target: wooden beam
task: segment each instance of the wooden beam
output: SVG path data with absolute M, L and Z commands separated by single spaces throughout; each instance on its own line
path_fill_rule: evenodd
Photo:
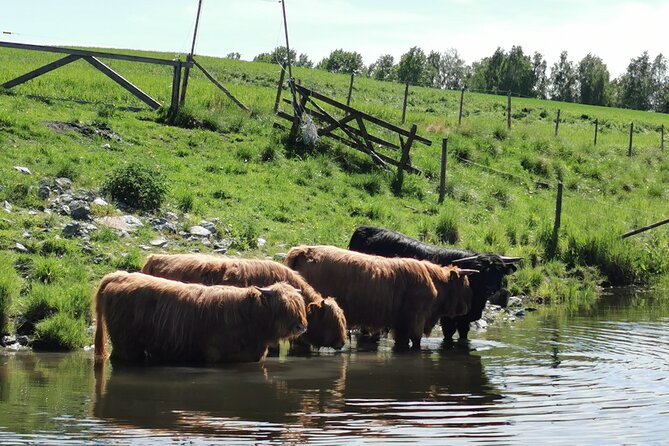
M 622 235 L 621 238 L 626 238 L 655 228 L 666 224 L 669 224 L 669 219 L 665 219 L 656 223 L 628 232 Z
M 282 64 L 281 66 L 280 77 L 279 79 L 276 97 L 275 101 L 274 112 L 277 113 L 278 109 L 280 103 L 282 90 L 285 76 L 285 70 Z
M 23 75 L 4 83 L 0 87 L 9 89 L 33 79 L 61 67 L 78 60 L 82 57 L 73 55 L 69 55 L 43 66 Z
M 153 64 L 175 66 L 175 61 L 171 60 L 161 59 L 149 57 L 129 55 L 114 53 L 97 51 L 83 50 L 51 46 L 26 44 L 10 42 L 0 41 L 0 47 L 48 52 L 74 55 L 82 57 L 92 57 L 139 62 Z
M 346 105 L 314 91 L 308 89 L 300 85 L 296 85 L 296 89 L 299 91 L 306 92 L 312 97 L 328 104 L 336 107 L 348 113 L 357 113 L 366 120 L 404 136 L 409 137 L 410 132 L 402 128 L 360 111 L 347 106 Z M 414 138 L 424 144 L 429 146 L 433 143 L 425 138 L 415 135 Z
M 154 109 L 158 109 L 161 105 L 160 103 L 144 92 L 123 77 L 111 68 L 92 56 L 85 56 L 82 58 L 117 83 L 136 97 Z
M 198 67 L 209 80 L 222 91 L 226 94 L 226 96 L 234 102 L 238 106 L 245 111 L 250 112 L 250 109 L 247 107 L 234 96 L 203 67 L 194 59 L 192 61 L 194 65 Z

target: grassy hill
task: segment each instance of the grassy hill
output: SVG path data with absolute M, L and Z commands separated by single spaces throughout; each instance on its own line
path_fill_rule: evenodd
M 523 256 L 527 260 L 509 282 L 510 290 L 562 305 L 578 306 L 595 300 L 597 285 L 667 285 L 669 234 L 666 227 L 623 240 L 618 236 L 627 231 L 668 217 L 669 153 L 660 149 L 660 126 L 669 122 L 666 115 L 513 97 L 511 131 L 506 128 L 506 97 L 466 92 L 463 125 L 457 128 L 460 92 L 411 87 L 405 128 L 416 122 L 419 134 L 433 141 L 432 147 L 416 144 L 410 156 L 423 175 L 407 175 L 401 190 L 393 188 L 395 175 L 379 169 L 365 156 L 325 138 L 313 150 L 286 144 L 286 134 L 272 128 L 279 119 L 272 112 L 280 68 L 275 65 L 200 57 L 200 62 L 253 111 L 250 115 L 241 111 L 195 69 L 192 73 L 186 108 L 181 116 L 191 129 L 160 123 L 159 114 L 149 110 L 124 111 L 124 107 L 143 105 L 82 60 L 0 94 L 0 204 L 9 203 L 10 212 L 0 209 L 0 308 L 5 321 L 2 332 L 32 334 L 43 348 L 76 348 L 90 341 L 90 298 L 99 277 L 116 269 L 137 269 L 148 251 L 224 251 L 249 256 L 273 256 L 301 243 L 346 244 L 356 224 L 372 224 L 391 228 L 433 243 L 452 241 L 458 247 Z M 116 169 L 138 161 L 164 178 L 167 194 L 160 211 L 136 214 L 145 225 L 128 233 L 100 224 L 101 218 L 129 214 L 115 205 L 91 205 L 92 227 L 72 238 L 64 228 L 72 219 L 59 213 L 61 194 L 93 198 Z M 395 124 L 400 124 L 404 86 L 356 77 L 351 105 Z M 162 103 L 170 102 L 171 69 L 111 60 L 108 64 Z M 0 49 L 0 84 L 59 57 L 43 53 Z M 350 77 L 315 70 L 295 69 L 293 74 L 306 86 L 345 102 Z M 449 137 L 447 196 L 444 204 L 437 204 L 441 139 Z M 551 244 L 557 182 L 565 183 L 561 229 L 556 247 Z M 210 237 L 189 237 L 188 229 L 204 220 L 215 225 Z M 629 122 L 634 122 L 634 155 L 627 157 Z M 559 136 L 553 136 L 556 109 L 562 109 Z M 61 176 L 74 181 L 63 190 L 53 182 Z M 599 121 L 599 143 L 593 145 L 594 119 Z M 49 186 L 52 194 L 40 199 L 40 186 Z M 171 229 L 159 225 L 160 218 L 174 225 Z M 32 175 L 19 172 L 14 166 L 27 167 Z M 173 55 L 139 53 L 168 59 Z

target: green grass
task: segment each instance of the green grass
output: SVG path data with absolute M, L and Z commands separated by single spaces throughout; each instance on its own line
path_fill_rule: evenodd
M 147 226 L 124 238 L 106 227 L 92 232 L 90 242 L 62 237 L 61 226 L 68 218 L 42 212 L 49 204 L 37 196 L 40 181 L 66 175 L 74 180 L 73 188 L 99 191 L 117 168 L 135 160 L 166 177 L 158 215 L 168 210 L 178 215 L 180 230 L 206 219 L 218 218 L 219 238 L 231 243 L 230 254 L 239 251 L 246 256 L 270 256 L 301 243 L 324 243 L 345 246 L 354 228 L 362 223 L 384 226 L 433 243 L 451 242 L 462 248 L 524 256 L 523 266 L 509 279 L 510 290 L 568 306 L 596 298 L 596 285 L 663 285 L 667 283 L 669 238 L 667 226 L 620 241 L 619 234 L 664 219 L 669 191 L 669 153 L 659 149 L 659 125 L 669 124 L 667 115 L 513 97 L 512 129 L 506 127 L 506 97 L 466 92 L 462 127 L 456 126 L 460 92 L 411 87 L 405 128 L 416 122 L 419 134 L 434 142 L 430 147 L 416 143 L 411 150 L 411 162 L 424 174 L 397 176 L 379 169 L 368 157 L 323 137 L 314 149 L 288 143 L 286 134 L 271 127 L 279 119 L 272 113 L 279 71 L 276 65 L 199 57 L 199 61 L 253 111 L 250 115 L 238 109 L 195 69 L 189 84 L 187 108 L 170 121 L 163 112 L 131 112 L 109 106 L 143 106 L 134 98 L 83 62 L 77 62 L 0 95 L 0 201 L 9 200 L 15 211 L 0 218 L 0 252 L 6 254 L 19 241 L 31 251 L 7 261 L 27 283 L 11 282 L 13 302 L 35 299 L 33 290 L 80 283 L 92 291 L 100 276 L 115 269 L 138 270 L 146 253 L 137 247 L 161 235 L 169 240 L 168 250 L 177 252 L 214 249 L 169 233 L 159 234 Z M 351 105 L 395 124 L 400 124 L 403 86 L 356 77 Z M 169 103 L 171 79 L 170 69 L 112 60 L 108 64 L 162 103 Z M 1 49 L 0 83 L 58 58 L 52 55 Z M 348 91 L 349 76 L 296 68 L 295 75 L 306 86 L 343 101 Z M 48 127 L 50 121 L 112 129 L 121 139 Z M 564 182 L 562 224 L 555 245 L 551 240 L 557 181 Z M 437 204 L 442 140 L 449 137 L 445 203 Z M 91 312 L 76 313 L 61 302 L 47 317 L 60 313 L 87 322 Z M 629 123 L 634 121 L 634 156 L 627 157 Z M 114 215 L 120 211 L 113 206 L 92 208 L 94 216 Z M 25 317 L 25 305 L 8 305 L 10 317 Z M 554 137 L 554 120 L 558 107 L 561 111 L 560 134 Z M 10 168 L 16 165 L 27 166 L 34 174 L 29 177 Z M 396 137 L 371 125 L 369 131 L 382 138 Z M 598 143 L 593 145 L 594 119 L 600 120 Z M 79 104 L 54 98 L 87 100 L 94 104 Z M 256 245 L 259 236 L 268 241 L 261 249 Z M 21 238 L 24 231 L 32 233 L 32 239 Z M 398 153 L 380 150 L 396 158 Z M 69 297 L 50 298 L 58 302 Z

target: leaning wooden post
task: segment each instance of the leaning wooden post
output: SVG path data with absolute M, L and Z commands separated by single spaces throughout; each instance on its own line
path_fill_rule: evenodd
M 276 98 L 275 100 L 274 113 L 277 113 L 278 111 L 279 106 L 281 97 L 285 75 L 285 65 L 281 64 L 280 78 L 278 84 Z
M 559 135 L 558 134 L 560 120 L 560 116 L 561 110 L 559 109 L 558 108 L 557 113 L 555 125 L 555 136 Z
M 459 111 L 458 123 L 458 127 L 462 126 L 461 125 L 463 110 L 464 95 L 465 91 L 465 86 L 463 86 L 461 90 L 460 104 Z
M 443 203 L 445 195 L 446 172 L 447 160 L 447 156 L 448 138 L 444 138 L 442 141 L 441 167 L 440 178 L 439 198 L 438 203 Z
M 179 104 L 179 97 L 181 80 L 182 62 L 178 59 L 175 61 L 173 75 L 172 92 L 170 110 L 169 108 L 168 116 L 174 116 L 178 112 Z
M 629 144 L 628 151 L 628 156 L 631 157 L 632 155 L 633 136 L 633 127 L 634 129 L 633 123 L 634 122 L 630 123 Z
M 184 105 L 186 99 L 186 95 L 188 84 L 190 68 L 193 61 L 195 47 L 198 30 L 201 11 L 202 5 L 202 0 L 199 0 L 194 31 L 193 36 L 191 50 L 186 59 L 188 63 L 185 67 L 183 78 L 183 84 L 181 90 L 180 105 Z
M 595 122 L 594 143 L 595 147 L 597 145 L 598 131 L 598 119 L 596 119 Z
M 354 80 L 354 75 L 353 71 L 350 75 L 350 81 L 347 99 L 346 105 L 349 106 L 350 106 L 351 97 L 352 95 L 352 91 Z
M 401 121 L 403 125 L 405 122 L 406 111 L 408 94 L 409 88 L 409 82 L 407 81 L 405 85 L 404 99 L 403 102 L 402 119 Z
M 510 129 L 511 129 L 511 92 L 509 89 L 507 96 L 507 128 Z

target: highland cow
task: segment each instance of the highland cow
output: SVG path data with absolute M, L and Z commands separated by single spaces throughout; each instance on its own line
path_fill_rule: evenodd
M 280 281 L 285 281 L 302 292 L 306 309 L 308 328 L 306 333 L 294 342 L 303 346 L 330 347 L 341 350 L 346 340 L 346 322 L 344 313 L 334 299 L 330 298 L 323 299 L 298 273 L 279 263 L 270 260 L 248 259 L 241 259 L 195 254 L 169 255 L 154 254 L 149 256 L 141 272 L 146 274 L 189 283 L 200 283 L 206 285 L 267 286 Z
M 471 268 L 480 272 L 469 279 L 472 290 L 472 306 L 467 314 L 453 318 L 444 316 L 441 320 L 441 324 L 445 339 L 450 341 L 457 329 L 460 339 L 467 339 L 470 323 L 481 318 L 483 310 L 488 300 L 499 305 L 505 306 L 508 299 L 508 293 L 503 287 L 504 277 L 517 269 L 514 264 L 520 261 L 521 257 L 510 257 L 493 254 L 481 254 L 471 251 L 440 247 L 424 243 L 394 231 L 370 226 L 360 226 L 354 232 L 349 243 L 349 250 L 386 257 L 395 257 L 412 258 L 429 261 L 442 266 L 455 265 L 464 268 Z
M 363 327 L 375 330 L 392 329 L 396 348 L 401 349 L 408 347 L 409 339 L 413 349 L 419 349 L 422 335 L 428 335 L 440 316 L 455 317 L 469 312 L 471 296 L 467 275 L 476 272 L 472 270 L 461 270 L 455 267 L 441 267 L 428 262 L 411 259 L 391 259 L 354 252 L 330 246 L 299 246 L 290 250 L 285 261 L 287 266 L 299 272 L 317 291 L 334 297 L 344 311 L 350 327 Z
M 298 336 L 306 329 L 306 317 L 304 304 L 300 292 L 287 283 L 278 283 L 266 288 L 252 287 L 244 288 L 187 284 L 138 273 L 117 272 L 106 275 L 101 281 L 95 298 L 97 319 L 95 339 L 95 356 L 99 364 L 106 358 L 105 341 L 107 330 L 113 347 L 111 359 L 128 362 L 149 362 L 205 363 L 258 361 L 265 355 L 268 345 L 282 339 Z

